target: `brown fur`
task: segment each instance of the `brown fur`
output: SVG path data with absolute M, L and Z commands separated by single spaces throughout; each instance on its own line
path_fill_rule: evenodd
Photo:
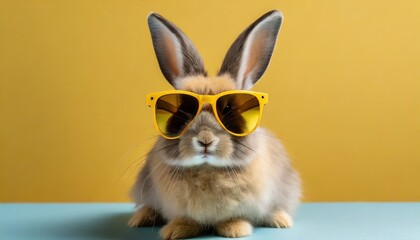
M 130 220 L 128 224 L 128 225 L 132 227 L 147 226 L 151 226 L 160 225 L 164 223 L 165 221 L 157 211 L 152 208 L 147 207 L 143 207 L 136 212 Z
M 233 238 L 244 237 L 252 234 L 253 227 L 252 226 L 247 220 L 243 219 L 230 219 L 232 220 L 225 221 L 218 224 L 217 223 L 216 229 L 218 234 L 222 236 Z
M 130 221 L 130 226 L 146 226 L 158 219 L 163 219 L 168 222 L 160 231 L 162 239 L 174 239 L 192 237 L 200 234 L 204 228 L 214 227 L 219 235 L 230 237 L 239 237 L 251 235 L 253 225 L 281 228 L 292 226 L 291 216 L 298 203 L 300 196 L 300 178 L 291 165 L 286 152 L 280 142 L 267 131 L 261 128 L 244 137 L 235 137 L 224 130 L 216 120 L 210 108 L 206 105 L 188 127 L 187 131 L 178 139 L 170 140 L 160 137 L 148 155 L 145 166 L 141 170 L 132 191 L 132 196 L 139 208 Z M 217 77 L 206 77 L 205 74 L 196 73 L 179 76 L 175 73 L 188 73 L 186 66 L 182 69 L 171 69 L 178 64 L 167 66 L 168 53 L 157 52 L 158 58 L 165 75 L 174 87 L 204 95 L 212 95 L 246 86 L 251 87 L 263 73 L 268 64 L 281 21 L 281 13 L 271 11 L 259 19 L 241 35 L 230 50 L 222 68 L 223 74 Z M 167 34 L 175 34 L 169 40 L 176 39 L 186 41 L 186 37 L 174 25 L 163 18 L 150 15 L 149 22 L 154 40 L 158 45 L 162 43 L 157 37 L 162 30 Z M 174 48 L 170 54 L 177 54 L 175 60 L 185 58 L 197 69 L 201 69 L 201 59 L 192 61 L 188 56 L 199 56 L 194 52 L 177 52 Z M 256 43 L 250 42 L 249 48 L 252 52 L 243 56 L 243 44 L 247 43 L 248 35 L 253 33 L 254 28 L 259 28 Z M 240 71 L 241 65 L 245 66 L 245 79 L 236 79 L 237 73 L 232 71 Z M 189 48 L 182 48 L 181 51 L 194 51 L 193 45 L 188 41 Z M 169 29 L 161 29 L 155 20 L 160 22 Z M 240 64 L 244 58 L 249 60 L 250 65 Z M 265 25 L 259 29 L 260 21 Z M 234 58 L 239 61 L 228 62 Z M 264 48 L 262 52 L 259 53 L 259 48 Z M 259 37 L 267 41 L 262 41 Z
M 173 219 L 166 225 L 161 229 L 160 234 L 161 238 L 165 240 L 180 239 L 197 236 L 198 235 L 202 232 L 202 230 L 201 226 L 194 221 L 190 219 L 179 217 L 180 218 L 175 218 Z
M 193 92 L 203 95 L 214 95 L 223 92 L 235 89 L 235 81 L 228 75 L 220 75 L 222 76 L 213 77 L 195 76 L 183 78 L 180 83 L 176 85 L 176 88 Z

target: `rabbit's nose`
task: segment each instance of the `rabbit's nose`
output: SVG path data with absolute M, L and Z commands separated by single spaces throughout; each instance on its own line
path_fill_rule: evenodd
M 219 140 L 218 137 L 213 134 L 214 133 L 208 130 L 203 130 L 199 132 L 198 136 L 193 138 L 193 143 L 197 149 L 197 150 L 201 151 L 204 150 L 205 152 L 210 151 L 214 151 L 216 148 L 217 144 Z
M 198 133 L 197 138 L 197 140 L 200 145 L 204 147 L 207 146 L 211 145 L 212 143 L 216 141 L 217 138 L 212 131 L 206 130 L 202 130 Z
M 210 146 L 214 141 L 208 142 L 204 142 L 200 140 L 198 140 L 199 145 L 206 148 Z

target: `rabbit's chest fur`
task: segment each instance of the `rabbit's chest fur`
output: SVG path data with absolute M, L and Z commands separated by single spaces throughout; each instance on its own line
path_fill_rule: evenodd
M 245 168 L 217 168 L 209 166 L 202 166 L 198 167 L 185 169 L 167 169 L 167 178 L 161 178 L 156 183 L 158 186 L 158 193 L 165 201 L 161 202 L 163 213 L 169 218 L 177 216 L 187 216 L 194 219 L 199 222 L 210 224 L 233 217 L 246 217 L 250 219 L 258 219 L 264 216 L 267 210 L 264 206 L 264 202 L 267 197 L 262 179 L 256 179 L 254 173 Z

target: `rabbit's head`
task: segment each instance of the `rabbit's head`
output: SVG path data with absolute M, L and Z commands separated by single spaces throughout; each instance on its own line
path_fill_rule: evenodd
M 282 14 L 278 11 L 270 11 L 262 16 L 242 32 L 231 46 L 226 55 L 217 76 L 208 77 L 201 58 L 193 44 L 179 28 L 161 16 L 154 13 L 149 15 L 148 22 L 153 42 L 154 49 L 162 72 L 166 79 L 175 89 L 188 91 L 203 95 L 212 95 L 231 90 L 250 90 L 263 75 L 269 63 L 282 21 Z M 186 167 L 205 164 L 223 167 L 246 165 L 255 153 L 255 148 L 258 144 L 258 131 L 242 137 L 235 136 L 227 132 L 218 122 L 211 107 L 205 105 L 190 124 L 182 136 L 176 139 L 170 139 L 160 138 L 157 144 L 159 149 L 164 149 L 163 154 L 167 164 Z

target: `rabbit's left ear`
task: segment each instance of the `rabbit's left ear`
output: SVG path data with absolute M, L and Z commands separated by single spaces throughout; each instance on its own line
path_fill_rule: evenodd
M 201 58 L 193 44 L 183 32 L 175 25 L 157 13 L 153 13 L 148 16 L 148 23 L 152 39 L 155 52 L 162 72 L 168 82 L 176 88 L 178 79 L 188 76 L 200 75 L 205 76 L 207 75 Z
M 241 33 L 229 49 L 225 57 L 218 75 L 228 74 L 235 79 L 238 89 L 251 89 L 254 85 L 262 76 L 267 68 L 273 52 L 283 17 L 281 12 L 274 10 L 265 14 L 257 20 Z

